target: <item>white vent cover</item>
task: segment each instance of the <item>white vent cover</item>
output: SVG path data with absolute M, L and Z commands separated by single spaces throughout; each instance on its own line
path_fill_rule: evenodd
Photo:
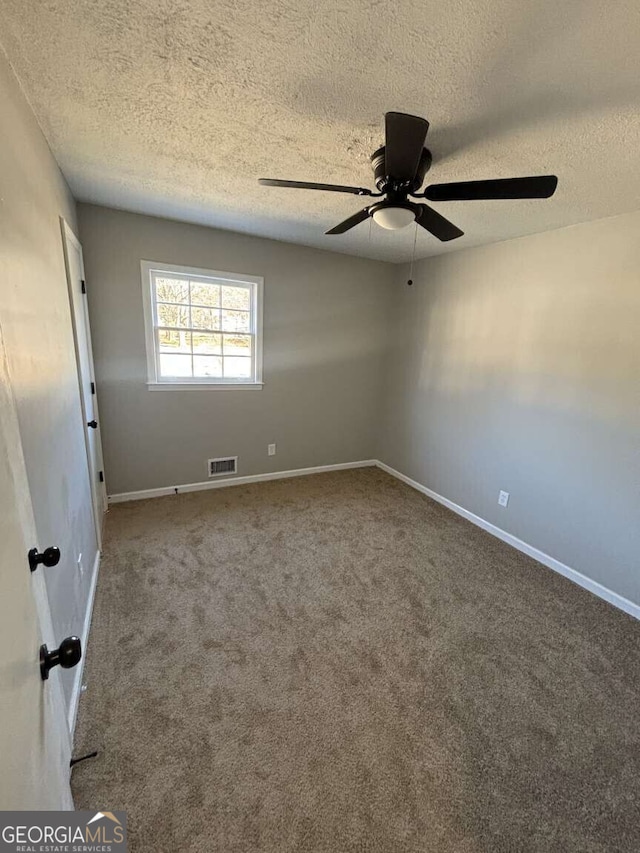
M 208 460 L 208 476 L 211 477 L 220 476 L 226 474 L 233 474 L 237 473 L 237 464 L 238 456 L 232 457 L 223 457 L 211 459 Z

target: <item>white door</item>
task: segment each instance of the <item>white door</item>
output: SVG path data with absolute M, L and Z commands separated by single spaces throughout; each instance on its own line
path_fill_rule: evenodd
M 95 378 L 82 249 L 80 242 L 65 221 L 61 221 L 65 260 L 70 299 L 84 423 L 85 439 L 91 484 L 93 507 L 98 545 L 101 549 L 103 516 L 107 509 L 107 496 L 103 462 Z
M 39 649 L 43 642 L 53 651 L 59 644 L 53 634 L 43 574 L 47 570 L 41 566 L 31 573 L 27 557 L 28 551 L 37 544 L 35 525 L 14 401 L 9 381 L 3 341 L 0 328 L 0 647 L 0 804 L 0 810 L 73 809 L 69 782 L 69 766 L 71 746 L 58 667 L 51 671 L 48 680 L 43 681 L 40 674 Z

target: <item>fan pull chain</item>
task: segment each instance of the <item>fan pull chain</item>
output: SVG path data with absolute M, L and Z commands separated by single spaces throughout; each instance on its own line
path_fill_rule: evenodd
M 413 268 L 415 256 L 416 248 L 417 237 L 418 225 L 416 221 L 415 226 L 413 249 L 411 258 L 410 271 L 410 275 L 407 283 L 409 286 L 413 285 Z

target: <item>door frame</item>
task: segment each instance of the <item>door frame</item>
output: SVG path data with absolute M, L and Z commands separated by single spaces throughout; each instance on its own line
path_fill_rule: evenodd
M 96 445 L 98 470 L 102 472 L 102 481 L 97 485 L 93 464 L 87 423 L 88 419 L 83 392 L 83 383 L 91 383 L 93 389 L 96 388 L 92 341 L 86 293 L 83 252 L 81 243 L 64 218 L 60 217 L 65 266 L 69 295 L 79 387 L 88 468 L 91 482 L 91 493 L 98 550 L 102 550 L 102 532 L 104 515 L 108 508 L 108 504 L 101 437 L 100 420 L 98 409 L 97 392 L 93 391 L 93 417 L 99 422 L 93 437 Z M 83 289 L 80 298 L 72 280 L 68 248 L 71 244 L 79 253 Z M 88 350 L 89 376 L 83 376 L 82 363 L 79 352 L 79 343 L 77 327 L 79 317 L 84 327 Z

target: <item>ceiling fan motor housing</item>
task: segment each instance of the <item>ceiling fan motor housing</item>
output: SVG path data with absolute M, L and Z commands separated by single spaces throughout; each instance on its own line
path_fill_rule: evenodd
M 414 179 L 409 185 L 403 185 L 394 180 L 394 176 L 386 175 L 386 169 L 385 146 L 380 146 L 371 156 L 375 184 L 380 192 L 396 191 L 415 192 L 422 186 L 426 175 L 430 168 L 432 163 L 432 157 L 431 153 L 427 148 L 423 148 Z

